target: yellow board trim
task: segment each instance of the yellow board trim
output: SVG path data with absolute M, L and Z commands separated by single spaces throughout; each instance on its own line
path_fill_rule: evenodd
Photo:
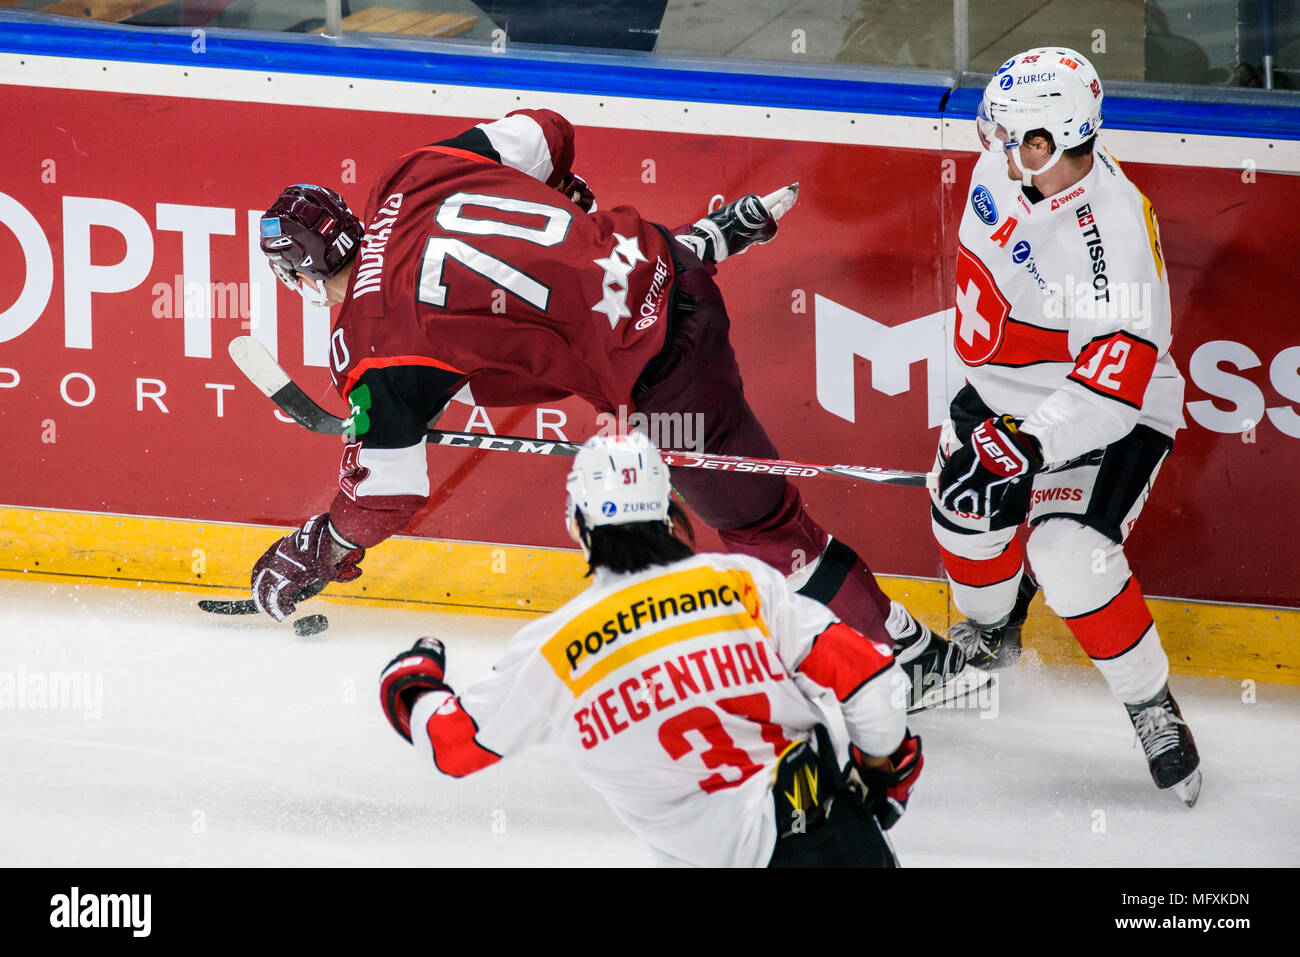
M 0 577 L 202 591 L 247 596 L 250 570 L 256 559 L 284 530 L 270 527 L 0 506 Z M 361 579 L 329 586 L 328 598 L 368 604 L 413 603 L 507 615 L 536 614 L 554 610 L 586 588 L 586 563 L 576 550 L 395 537 L 369 552 Z M 1154 598 L 1147 600 L 1175 673 L 1300 684 L 1300 610 Z M 1025 648 L 1047 664 L 1088 664 L 1064 624 L 1044 606 L 1041 595 L 1034 601 L 1024 633 Z M 933 628 L 946 629 L 955 618 L 945 583 L 936 580 L 880 576 L 882 587 Z

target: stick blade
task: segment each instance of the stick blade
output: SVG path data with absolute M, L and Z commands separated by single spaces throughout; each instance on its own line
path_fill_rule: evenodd
M 308 397 L 280 366 L 263 344 L 251 336 L 241 336 L 232 340 L 227 348 L 231 358 L 250 381 L 292 419 L 311 431 L 323 434 L 343 434 L 345 421 L 327 412 Z
M 278 364 L 264 344 L 251 336 L 241 336 L 232 340 L 227 348 L 231 358 L 250 381 L 269 398 L 291 383 L 290 378 Z

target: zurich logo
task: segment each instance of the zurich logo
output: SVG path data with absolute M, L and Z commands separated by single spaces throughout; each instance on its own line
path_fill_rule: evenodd
M 1004 73 L 1017 63 L 1015 58 L 1011 58 L 1001 65 L 996 72 L 999 75 Z
M 1022 263 L 1029 257 L 1031 250 L 1030 243 L 1023 241 L 1019 241 L 1014 247 L 1012 253 L 1012 260 L 1017 263 Z
M 1079 128 L 1079 136 L 1086 136 L 1090 133 L 1091 126 L 1089 121 L 1084 121 Z
M 607 501 L 602 504 L 602 514 L 606 517 L 612 517 L 616 514 L 617 508 L 614 502 L 610 501 Z
M 998 215 L 992 194 L 987 187 L 980 185 L 971 194 L 971 205 L 981 221 L 988 225 L 994 225 L 997 221 Z
M 1011 75 L 1007 74 L 1008 75 L 1003 75 L 999 81 L 999 85 L 1002 90 L 1009 90 L 1014 84 L 1015 80 Z

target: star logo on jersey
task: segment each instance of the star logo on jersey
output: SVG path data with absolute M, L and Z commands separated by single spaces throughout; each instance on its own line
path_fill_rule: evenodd
M 638 262 L 649 262 L 641 251 L 637 238 L 614 233 L 616 244 L 607 258 L 592 261 L 604 271 L 602 286 L 603 297 L 600 302 L 592 307 L 592 311 L 604 314 L 609 320 L 611 329 L 616 328 L 620 319 L 631 316 L 627 307 L 628 279 Z
M 971 251 L 959 245 L 957 273 L 956 317 L 954 343 L 957 354 L 966 365 L 975 367 L 991 360 L 1001 345 L 1005 323 L 1010 311 L 1010 303 L 998 288 L 989 270 Z

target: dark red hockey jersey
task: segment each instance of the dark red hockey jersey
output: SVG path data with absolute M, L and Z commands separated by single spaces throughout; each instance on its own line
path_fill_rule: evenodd
M 493 406 L 539 403 L 577 394 L 601 411 L 633 406 L 632 389 L 639 375 L 663 347 L 673 266 L 665 233 L 628 206 L 587 214 L 553 187 L 570 174 L 574 132 L 567 120 L 550 110 L 526 110 L 400 157 L 383 175 L 371 195 L 364 220 L 367 225 L 347 296 L 334 322 L 334 383 L 345 398 L 366 370 L 396 365 L 431 366 L 454 374 L 469 387 L 476 404 Z
M 340 471 L 340 491 L 331 508 L 332 531 L 351 544 L 371 546 L 403 528 L 430 493 L 424 431 L 457 392 L 467 386 L 474 404 L 493 406 L 541 403 L 577 394 L 602 412 L 634 407 L 633 387 L 664 346 L 674 271 L 667 232 L 627 206 L 588 214 L 556 188 L 571 175 L 574 128 L 550 110 L 524 110 L 399 157 L 374 186 L 364 218 L 367 228 L 356 258 L 346 298 L 336 312 L 331 341 L 331 368 L 335 384 L 352 408 L 351 429 L 356 440 L 346 447 Z

